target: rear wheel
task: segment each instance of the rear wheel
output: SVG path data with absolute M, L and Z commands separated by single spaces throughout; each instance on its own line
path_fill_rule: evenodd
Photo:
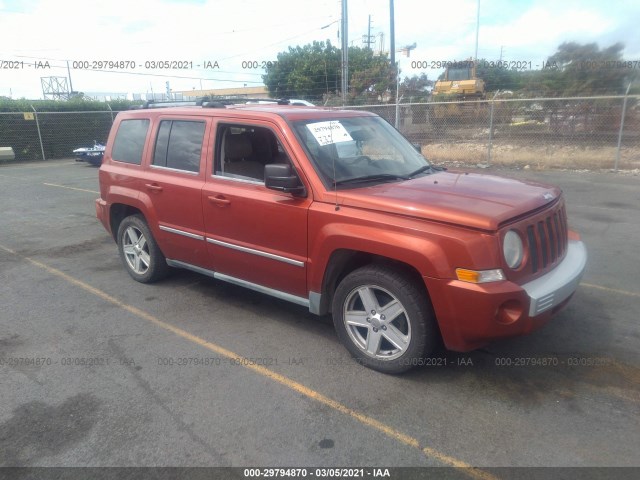
M 120 224 L 117 237 L 120 256 L 125 268 L 132 278 L 141 283 L 152 283 L 165 277 L 169 270 L 166 259 L 155 241 L 145 220 L 141 215 L 132 215 L 124 219 Z
M 404 273 L 388 267 L 377 265 L 369 265 L 356 270 L 345 277 L 336 290 L 333 302 L 333 315 L 335 328 L 340 339 L 353 356 L 361 363 L 373 369 L 386 373 L 401 373 L 421 364 L 424 357 L 433 353 L 438 343 L 439 334 L 430 303 L 423 289 L 418 288 L 412 279 Z

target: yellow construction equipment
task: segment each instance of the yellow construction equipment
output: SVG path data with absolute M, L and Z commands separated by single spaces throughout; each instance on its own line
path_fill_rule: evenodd
M 433 96 L 453 96 L 463 98 L 483 98 L 485 94 L 485 88 L 484 81 L 476 77 L 476 66 L 474 60 L 470 59 L 462 62 L 455 62 L 446 67 L 443 79 L 436 82 L 432 92 Z

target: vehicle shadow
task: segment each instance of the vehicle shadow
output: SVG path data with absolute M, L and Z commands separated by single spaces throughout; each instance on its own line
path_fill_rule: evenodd
M 481 349 L 466 353 L 453 352 L 442 349 L 415 368 L 396 378 L 401 382 L 411 382 L 419 390 L 439 384 L 452 384 L 478 395 L 486 394 L 493 399 L 497 396 L 504 401 L 532 407 L 545 401 L 552 396 L 570 400 L 595 390 L 623 400 L 640 402 L 640 369 L 623 361 L 617 353 L 611 315 L 603 306 L 600 300 L 583 289 L 577 292 L 572 302 L 541 329 L 527 336 L 502 340 Z M 330 369 L 351 368 L 364 369 L 342 347 L 335 333 L 331 316 L 318 317 L 309 313 L 306 308 L 244 288 L 185 271 L 176 271 L 173 276 L 173 282 L 192 284 L 189 288 L 213 302 L 221 302 L 227 307 L 238 309 L 243 317 L 260 317 L 260 328 L 269 328 L 268 323 L 274 328 L 291 329 L 291 336 L 301 335 L 313 339 L 311 343 L 335 346 L 328 355 L 333 355 L 330 365 L 322 358 L 313 356 L 308 364 Z M 381 381 L 389 376 L 368 370 L 361 372 L 372 381 L 379 376 Z
M 425 366 L 406 373 L 405 378 L 417 382 L 427 382 L 431 385 L 439 383 L 462 382 L 480 395 L 486 391 L 494 399 L 496 395 L 505 401 L 532 406 L 541 403 L 552 395 L 569 401 L 584 394 L 601 393 L 632 402 L 640 402 L 640 369 L 636 366 L 626 363 L 617 350 L 613 324 L 614 319 L 597 298 L 584 289 L 578 291 L 570 304 L 541 329 L 527 336 L 502 340 L 475 351 L 464 353 L 445 351 L 439 354 L 445 365 Z

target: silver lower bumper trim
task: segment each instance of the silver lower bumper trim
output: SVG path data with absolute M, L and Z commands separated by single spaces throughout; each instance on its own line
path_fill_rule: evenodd
M 530 298 L 529 316 L 536 316 L 558 305 L 568 298 L 577 288 L 585 269 L 587 257 L 587 253 L 584 243 L 580 241 L 569 241 L 567 253 L 563 261 L 548 273 L 522 286 Z

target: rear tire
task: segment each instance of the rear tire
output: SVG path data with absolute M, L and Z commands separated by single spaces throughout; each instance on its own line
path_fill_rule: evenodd
M 359 363 L 383 373 L 396 374 L 404 372 L 424 363 L 423 359 L 433 353 L 437 347 L 440 336 L 431 305 L 424 289 L 418 287 L 412 278 L 399 270 L 379 265 L 368 265 L 352 272 L 343 279 L 336 290 L 332 304 L 334 325 L 339 338 L 350 353 Z
M 165 257 L 158 246 L 143 216 L 136 214 L 124 218 L 118 227 L 117 240 L 119 253 L 126 270 L 133 279 L 142 283 L 153 283 L 167 276 L 169 269 Z

